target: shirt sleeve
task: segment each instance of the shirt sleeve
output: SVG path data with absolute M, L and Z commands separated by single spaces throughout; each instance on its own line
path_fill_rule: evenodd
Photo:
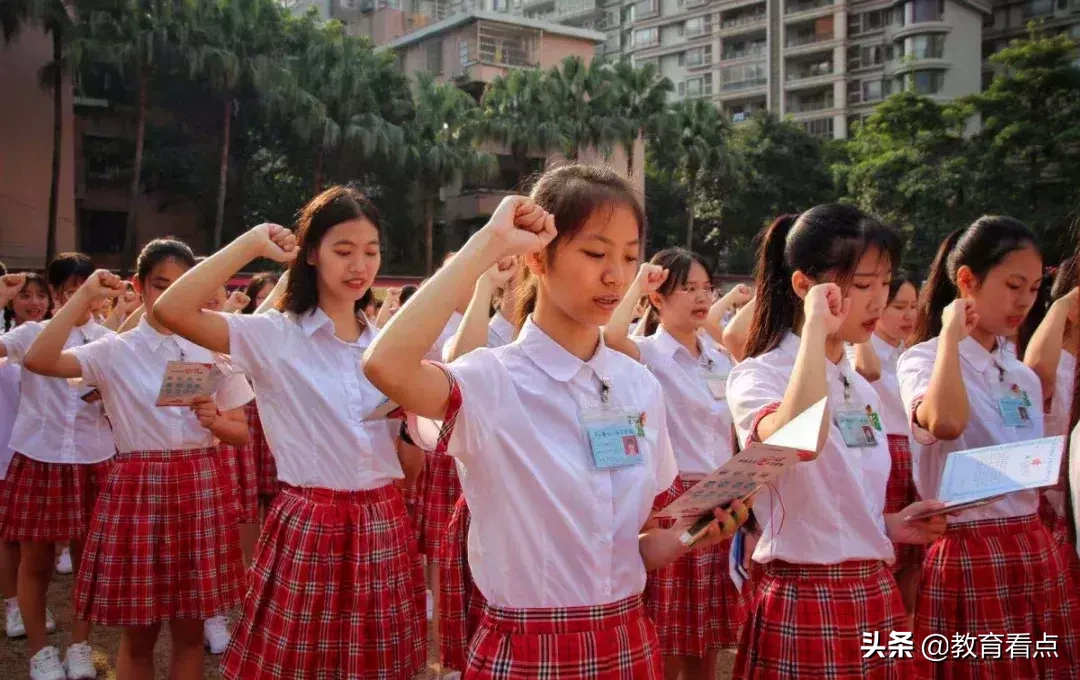
M 729 375 L 726 392 L 727 400 L 732 414 L 734 427 L 741 447 L 745 448 L 755 434 L 755 430 L 762 411 L 774 407 L 782 401 L 787 385 L 787 379 L 775 368 L 765 365 L 764 357 L 745 360 L 734 367 Z
M 39 322 L 24 323 L 7 333 L 0 336 L 0 342 L 6 349 L 9 360 L 17 364 L 22 364 L 25 354 L 43 329 L 43 325 Z
M 936 343 L 931 342 L 918 345 L 905 352 L 897 362 L 897 378 L 899 383 L 901 400 L 914 438 L 918 443 L 929 446 L 937 442 L 936 438 L 927 430 L 919 426 L 915 420 L 915 411 L 925 395 L 929 385 L 936 357 Z
M 79 361 L 83 379 L 86 384 L 100 387 L 108 383 L 113 369 L 117 363 L 113 358 L 113 351 L 117 344 L 123 342 L 117 334 L 109 333 L 87 344 L 74 347 L 64 350 L 72 355 Z
M 500 422 L 500 406 L 505 388 L 501 365 L 491 351 L 482 347 L 447 365 L 437 364 L 447 375 L 451 385 L 447 412 L 441 422 L 410 416 L 410 434 L 418 446 L 427 450 L 452 455 L 464 460 L 488 448 L 491 435 L 490 424 Z
M 238 372 L 257 377 L 265 368 L 274 364 L 281 355 L 286 344 L 286 324 L 291 322 L 277 310 L 261 314 L 225 314 L 229 329 L 230 357 L 233 366 Z
M 250 402 L 255 396 L 244 374 L 234 373 L 225 377 L 215 393 L 215 401 L 219 410 L 226 411 L 238 408 Z
M 641 336 L 629 335 L 627 339 L 634 343 L 638 350 L 640 363 L 653 371 L 657 365 L 659 356 L 655 348 L 655 344 L 651 339 L 652 336 Z
M 666 408 L 662 391 L 658 391 L 657 406 L 648 414 L 647 419 L 653 417 L 657 418 L 657 441 L 655 447 L 655 454 L 653 462 L 655 485 L 653 496 L 659 496 L 671 487 L 678 473 L 678 468 L 666 421 Z

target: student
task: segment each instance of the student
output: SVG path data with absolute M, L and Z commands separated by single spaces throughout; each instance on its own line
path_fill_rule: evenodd
M 230 610 L 237 604 L 242 574 L 235 515 L 217 457 L 216 440 L 242 446 L 248 434 L 240 408 L 252 395 L 242 375 L 230 374 L 223 380 L 213 398 L 199 398 L 190 408 L 155 406 L 168 361 L 213 362 L 209 351 L 168 333 L 151 311 L 154 302 L 195 260 L 185 243 L 161 238 L 145 246 L 136 263 L 136 285 L 149 310 L 134 330 L 65 348 L 65 341 L 95 300 L 121 294 L 121 280 L 106 271 L 94 272 L 38 336 L 24 358 L 27 370 L 54 378 L 77 379 L 96 388 L 113 429 L 117 451 L 115 464 L 98 496 L 75 589 L 75 617 L 122 629 L 116 670 L 119 678 L 154 678 L 154 647 L 162 623 L 168 621 L 172 648 L 171 677 L 180 680 L 203 677 L 203 620 Z
M 721 342 L 724 348 L 736 363 L 740 362 L 746 358 L 745 348 L 748 341 L 748 335 L 755 312 L 756 306 L 756 298 L 750 298 L 739 310 L 735 312 L 730 321 L 724 325 Z
M 1080 291 L 1077 287 L 1077 270 L 1080 265 L 1074 256 L 1064 260 L 1058 269 L 1050 292 L 1051 304 L 1045 317 L 1032 336 L 1024 354 L 1024 363 L 1034 371 L 1039 378 L 1045 405 L 1045 432 L 1047 436 L 1066 435 L 1073 394 L 1073 377 L 1076 365 L 1076 355 L 1080 349 L 1080 326 L 1077 321 L 1080 310 Z
M 279 274 L 271 272 L 261 272 L 253 276 L 243 291 L 246 296 L 248 301 L 242 310 L 243 314 L 252 314 L 260 307 L 275 287 L 280 278 Z
M 848 359 L 857 372 L 870 382 L 877 393 L 881 405 L 880 420 L 886 434 L 892 463 L 886 488 L 885 513 L 897 513 L 918 499 L 912 472 L 910 429 L 902 401 L 896 372 L 898 359 L 906 347 L 906 341 L 914 330 L 918 291 L 916 281 L 905 275 L 895 273 L 889 285 L 887 301 L 875 328 L 868 341 L 861 344 L 848 346 Z M 892 567 L 909 616 L 913 615 L 923 552 L 922 546 L 894 543 L 896 559 Z
M 726 400 L 726 382 L 733 365 L 729 358 L 715 348 L 715 339 L 721 336 L 719 321 L 731 300 L 723 297 L 724 305 L 714 303 L 713 274 L 701 256 L 678 247 L 659 251 L 641 270 L 604 330 L 604 343 L 646 366 L 659 381 L 664 391 L 671 438 L 679 473 L 672 488 L 671 502 L 732 457 L 732 416 Z M 668 679 L 712 680 L 717 676 L 720 650 L 735 647 L 746 615 L 744 600 L 728 574 L 730 540 L 706 550 L 698 550 L 651 574 L 645 593 L 646 608 L 657 626 Z M 644 337 L 627 337 L 635 300 L 647 295 Z
M 949 235 L 939 248 L 921 296 L 913 346 L 899 360 L 898 371 L 901 393 L 914 436 L 913 471 L 920 496 L 935 498 L 949 452 L 1039 438 L 1043 435 L 1042 390 L 1036 373 L 1003 350 L 1001 337 L 1029 337 L 1041 307 L 1042 259 L 1034 234 L 1022 223 L 1009 217 L 985 216 Z M 1026 658 L 1004 654 L 1000 659 L 979 655 L 938 664 L 920 657 L 915 664 L 921 677 L 954 678 L 978 676 L 1060 678 L 1075 677 L 1075 659 L 1080 658 L 1073 618 L 1080 611 L 1064 565 L 1051 537 L 1036 515 L 1040 495 L 1035 491 L 1010 494 L 992 504 L 959 512 L 948 518 L 948 531 L 926 551 L 914 623 L 916 646 L 929 635 L 983 634 L 1022 631 L 1057 636 L 1057 658 Z
M 891 632 L 905 629 L 903 601 L 887 565 L 894 560 L 893 542 L 926 543 L 942 533 L 944 520 L 911 521 L 909 515 L 942 505 L 933 501 L 912 504 L 898 513 L 883 513 L 890 462 L 885 436 L 870 415 L 882 412 L 877 392 L 848 364 L 843 345 L 868 341 L 884 309 L 893 263 L 899 260 L 899 236 L 872 217 L 849 205 L 819 205 L 797 216 L 779 217 L 765 232 L 758 254 L 754 313 L 745 349 L 747 358 L 730 372 L 726 391 L 740 445 L 763 441 L 826 396 L 829 400 L 816 459 L 797 465 L 756 497 L 755 515 L 763 530 L 753 552 L 753 561 L 764 568 L 756 586 L 735 665 L 735 678 L 898 678 L 910 668 L 908 660 L 863 654 L 864 635 L 877 635 L 887 641 Z M 873 427 L 873 438 L 865 437 L 863 426 Z
M 337 186 L 318 194 L 299 213 L 297 237 L 278 225 L 258 225 L 184 276 L 158 303 L 155 310 L 167 326 L 214 351 L 231 354 L 232 364 L 252 378 L 259 410 L 283 486 L 265 522 L 249 576 L 247 595 L 221 666 L 228 679 L 336 677 L 410 680 L 425 661 L 421 567 L 397 481 L 404 477 L 395 447 L 400 422 L 383 418 L 367 419 L 386 399 L 359 370 L 361 354 L 377 333 L 357 306 L 376 277 L 380 262 L 378 214 L 370 201 L 354 188 Z M 250 315 L 223 315 L 201 310 L 201 300 L 253 260 L 263 256 L 291 263 L 280 310 Z
M 55 568 L 57 542 L 69 541 L 74 569 L 78 570 L 95 500 L 111 466 L 115 448 L 112 432 L 100 403 L 84 397 L 88 389 L 26 371 L 21 374 L 19 407 L 9 445 L 14 450 L 0 502 L 0 539 L 20 542 L 18 596 L 27 636 L 31 679 L 40 680 L 68 677 L 85 678 L 97 677 L 90 660 L 89 622 L 76 614 L 71 643 L 62 664 L 57 648 L 46 645 L 46 596 Z M 67 304 L 78 288 L 94 271 L 91 259 L 81 253 L 63 253 L 49 264 L 46 275 L 52 297 L 62 306 Z M 24 323 L 0 338 L 0 357 L 25 365 L 27 352 L 37 338 L 57 321 Z M 62 344 L 72 349 L 111 334 L 94 320 L 88 309 L 83 311 L 63 333 Z
M 676 476 L 660 386 L 645 368 L 604 345 L 599 327 L 608 321 L 634 274 L 644 215 L 637 198 L 624 180 L 609 170 L 570 164 L 543 174 L 529 197 L 505 197 L 486 226 L 401 309 L 365 355 L 365 373 L 388 397 L 412 414 L 444 423 L 437 450 L 456 457 L 472 518 L 469 534 L 469 567 L 488 604 L 470 648 L 465 679 L 500 678 L 510 670 L 519 677 L 660 679 L 663 673 L 658 639 L 640 601 L 648 570 L 662 567 L 689 551 L 676 531 L 646 526 L 655 497 L 668 489 Z M 493 350 L 478 348 L 445 367 L 422 361 L 457 306 L 463 291 L 473 291 L 478 278 L 500 259 L 521 254 L 528 273 L 519 284 L 516 342 Z M 704 549 L 729 536 L 748 514 L 743 504 L 735 503 L 736 520 L 720 508 L 697 548 Z
M 27 322 L 39 322 L 51 316 L 52 306 L 47 280 L 39 274 L 31 272 L 22 274 L 0 275 L 0 306 L 4 311 L 3 334 Z M 2 499 L 6 473 L 15 452 L 9 445 L 21 397 L 21 367 L 17 362 L 0 360 L 0 497 Z M 0 595 L 5 599 L 5 612 L 6 634 L 10 639 L 26 636 L 26 630 L 18 604 L 17 591 L 17 573 L 21 555 L 18 542 L 0 540 Z M 46 608 L 46 632 L 55 631 L 55 622 Z M 0 262 L 0 272 L 7 271 Z

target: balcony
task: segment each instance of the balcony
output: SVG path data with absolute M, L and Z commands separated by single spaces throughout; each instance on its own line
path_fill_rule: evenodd
M 724 92 L 735 92 L 767 86 L 767 77 L 763 76 L 757 78 L 753 78 L 735 82 L 726 82 L 721 84 L 720 90 Z
M 730 18 L 726 18 L 721 21 L 718 31 L 719 35 L 732 35 L 759 28 L 764 28 L 767 16 L 766 12 L 750 13 L 740 15 Z
M 725 50 L 723 54 L 723 60 L 728 61 L 733 61 L 751 58 L 764 58 L 767 53 L 766 46 L 763 42 L 746 48 Z
M 816 97 L 807 99 L 793 98 L 789 99 L 785 112 L 788 114 L 797 114 L 810 113 L 828 110 L 835 108 L 832 93 L 823 97 Z
M 710 35 L 712 31 L 712 25 L 708 24 L 696 25 L 692 28 L 688 22 L 683 34 L 687 40 L 695 39 L 704 36 Z
M 792 48 L 826 42 L 833 40 L 835 36 L 833 31 L 817 33 L 795 33 L 787 35 L 785 41 L 785 47 Z
M 820 62 L 822 63 L 796 65 L 787 69 L 785 78 L 787 82 L 792 82 L 831 75 L 835 72 L 832 62 Z
M 830 7 L 834 5 L 834 0 L 804 0 L 800 2 L 790 2 L 785 7 L 785 15 L 807 12 L 825 7 Z

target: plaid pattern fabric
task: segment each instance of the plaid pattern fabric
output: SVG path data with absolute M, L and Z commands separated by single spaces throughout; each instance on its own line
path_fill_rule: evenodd
M 513 610 L 487 606 L 479 628 L 470 646 L 468 665 L 464 673 L 464 680 L 533 680 L 537 678 L 548 680 L 661 680 L 664 676 L 659 644 L 653 624 L 644 612 L 639 595 L 610 604 L 590 607 L 523 610 Z
M 274 497 L 280 490 L 281 485 L 278 479 L 276 464 L 264 433 L 257 407 L 254 399 L 244 406 L 249 428 L 249 445 L 252 451 L 253 459 L 256 471 L 258 495 L 265 497 Z
M 902 631 L 906 628 L 904 605 L 892 575 L 881 561 L 851 561 L 833 565 L 800 565 L 774 561 L 764 565 L 764 573 L 752 596 L 750 614 L 743 632 L 735 664 L 734 677 L 746 679 L 825 679 L 872 678 L 876 680 L 909 680 L 912 668 L 911 659 L 865 658 L 862 649 L 863 634 L 877 632 L 887 644 L 890 631 Z
M 704 658 L 708 652 L 736 646 L 741 628 L 746 618 L 746 604 L 728 574 L 730 540 L 707 549 L 695 550 L 663 568 L 649 573 L 644 596 L 646 612 L 655 623 L 662 651 L 666 655 Z M 694 485 L 678 477 L 673 484 L 673 498 L 658 498 L 654 510 L 659 510 Z M 671 520 L 664 520 L 662 524 L 671 525 Z
M 97 496 L 113 464 L 113 459 L 88 465 L 45 463 L 15 452 L 7 473 L 6 482 L 0 492 L 0 538 L 7 541 L 38 542 L 53 542 L 84 538 L 89 530 Z
M 888 434 L 887 439 L 892 463 L 886 489 L 884 512 L 889 514 L 899 512 L 919 499 L 913 478 L 912 459 L 909 436 Z M 925 546 L 909 544 L 893 543 L 896 558 L 891 568 L 894 574 L 905 569 L 917 568 L 922 562 L 925 552 Z
M 223 677 L 235 680 L 252 678 L 410 680 L 426 662 L 425 591 L 421 561 L 415 548 L 400 490 L 391 484 L 371 491 L 344 491 L 286 486 L 278 496 L 265 523 L 248 577 L 248 589 L 232 640 L 222 662 Z
M 120 454 L 100 494 L 84 550 L 83 562 L 75 586 L 75 608 L 78 618 L 112 626 L 144 626 L 173 619 L 203 619 L 230 611 L 238 603 L 243 576 L 235 513 L 214 448 L 168 452 L 134 452 Z
M 223 444 L 218 445 L 218 461 L 227 476 L 227 485 L 234 498 L 238 522 L 243 523 L 259 523 L 258 487 L 257 470 L 253 447 L 250 441 L 248 445 L 240 447 Z
M 455 504 L 462 494 L 454 459 L 444 453 L 430 453 L 425 456 L 425 468 L 417 484 L 422 486 L 419 492 L 422 500 L 418 507 L 417 519 L 421 553 L 425 555 L 433 562 L 441 565 L 440 548 Z
M 468 563 L 467 539 L 471 517 L 465 498 L 461 497 L 458 501 L 452 513 L 445 538 L 440 547 L 442 569 L 441 574 L 439 600 L 440 662 L 445 668 L 461 670 L 465 667 L 468 646 L 477 629 L 487 602 L 473 581 Z
M 923 567 L 923 575 L 915 616 L 916 650 L 927 635 L 940 634 L 952 639 L 955 634 L 978 636 L 990 634 L 1002 635 L 1002 659 L 993 659 L 977 653 L 968 658 L 951 658 L 945 663 L 935 663 L 922 658 L 916 659 L 918 677 L 947 679 L 1006 678 L 1037 678 L 1051 680 L 1076 677 L 1075 663 L 1080 657 L 1077 622 L 1080 611 L 1072 584 L 1058 548 L 1036 515 L 950 524 L 945 536 L 930 546 Z M 1007 634 L 1030 633 L 1033 645 L 1044 634 L 1057 636 L 1057 658 L 1013 658 L 1006 652 Z

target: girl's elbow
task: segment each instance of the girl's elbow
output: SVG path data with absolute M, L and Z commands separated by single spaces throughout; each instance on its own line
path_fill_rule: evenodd
M 48 362 L 43 361 L 42 358 L 31 350 L 25 356 L 22 363 L 25 369 L 33 373 L 41 375 L 45 375 L 49 366 Z
M 950 418 L 936 418 L 931 420 L 928 429 L 931 434 L 938 440 L 949 441 L 955 440 L 961 437 L 966 429 L 967 419 L 952 417 Z

